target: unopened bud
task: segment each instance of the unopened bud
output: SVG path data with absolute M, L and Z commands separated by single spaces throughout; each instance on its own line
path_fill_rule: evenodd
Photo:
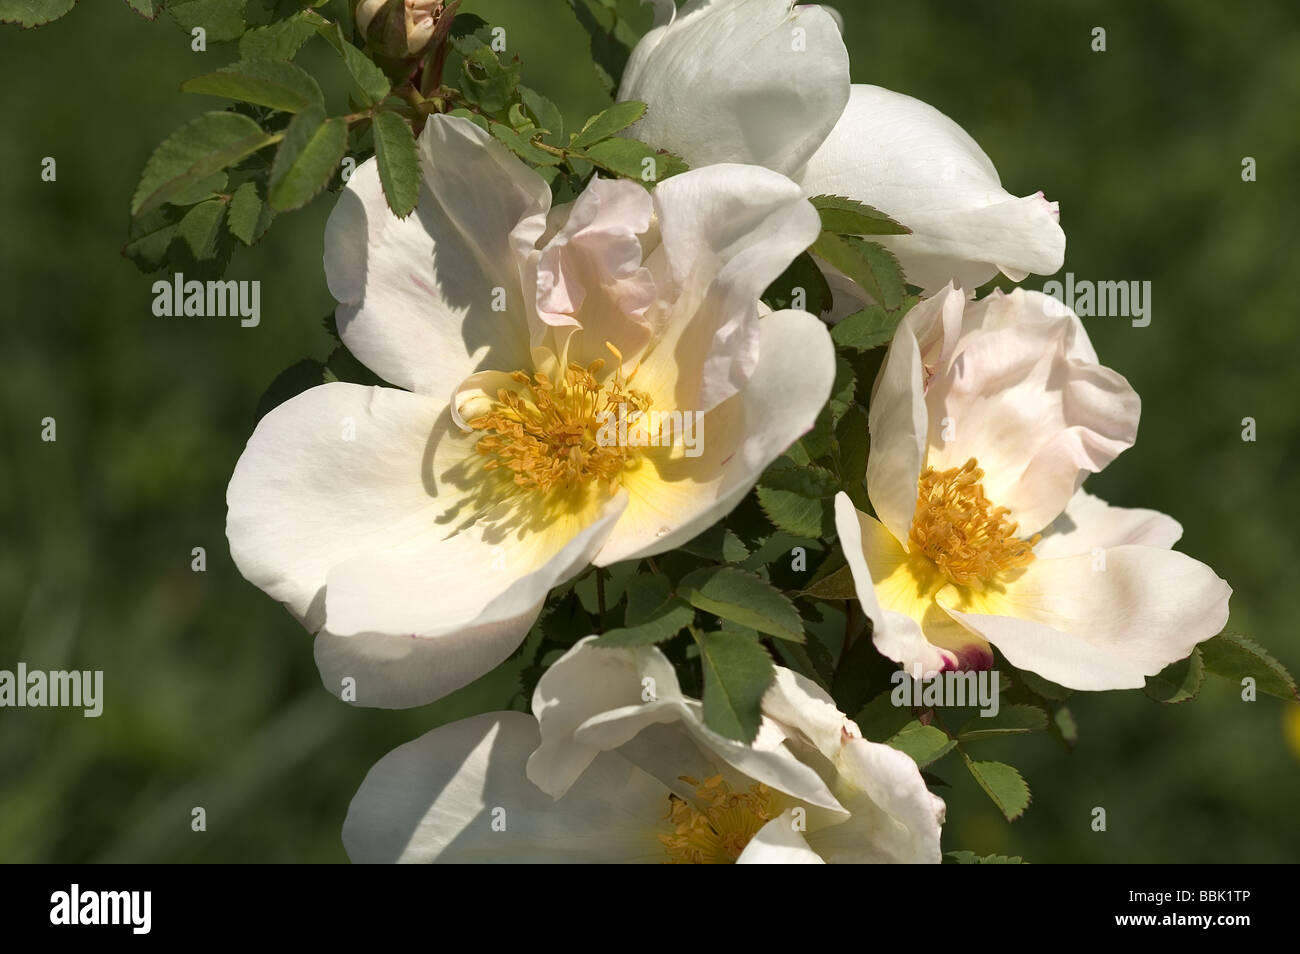
M 419 56 L 432 40 L 444 8 L 444 0 L 359 0 L 356 7 L 355 20 L 356 28 L 366 39 L 368 45 L 382 55 L 396 59 Z

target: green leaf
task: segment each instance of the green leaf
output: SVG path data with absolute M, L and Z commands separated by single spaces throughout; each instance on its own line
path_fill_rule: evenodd
M 323 363 L 314 359 L 303 359 L 279 374 L 259 400 L 255 413 L 258 421 L 276 407 L 303 392 L 323 383 L 325 379 L 325 367 Z
M 706 726 L 723 736 L 748 744 L 756 738 L 761 719 L 761 703 L 763 696 L 775 677 L 774 667 L 770 657 L 757 641 L 742 634 L 724 631 L 704 634 L 697 637 L 704 676 L 703 713 Z
M 1073 690 L 1059 685 L 1030 671 L 1022 670 L 1017 673 L 1021 680 L 1030 691 L 1041 697 L 1055 701 L 1061 701 L 1067 698 L 1072 694 Z
M 239 55 L 241 60 L 258 59 L 288 60 L 293 58 L 305 43 L 315 34 L 330 25 L 329 21 L 309 8 L 270 25 L 250 29 L 241 36 L 239 43 Z
M 1286 668 L 1259 645 L 1245 636 L 1226 631 L 1199 646 L 1205 670 L 1238 683 L 1245 677 L 1255 678 L 1257 690 L 1282 698 L 1294 701 L 1300 699 L 1295 681 Z
M 15 23 L 25 28 L 37 26 L 51 22 L 67 14 L 75 4 L 76 0 L 0 0 L 0 23 Z
M 720 618 L 774 637 L 800 642 L 804 641 L 802 620 L 789 598 L 770 584 L 756 576 L 734 567 L 706 567 L 688 574 L 678 586 L 678 594 L 695 607 Z
M 847 565 L 835 571 L 828 576 L 815 582 L 797 595 L 801 596 L 825 600 L 846 600 L 857 599 L 857 594 L 851 570 Z
M 383 102 L 391 90 L 391 84 L 382 69 L 374 63 L 359 49 L 347 40 L 338 24 L 331 23 L 320 28 L 320 33 L 341 56 L 350 75 L 353 86 L 353 93 L 357 100 L 367 106 L 375 106 Z
M 400 218 L 410 215 L 418 203 L 420 188 L 420 172 L 417 148 L 409 126 L 400 115 L 390 112 L 380 112 L 375 115 L 373 125 L 375 152 L 382 187 L 390 209 Z
M 832 340 L 837 346 L 858 351 L 865 351 L 890 343 L 900 322 L 906 313 L 902 308 L 889 312 L 880 305 L 872 305 L 847 316 L 832 327 L 830 331 Z
M 963 864 L 1024 864 L 1022 857 L 1018 856 L 991 855 L 979 856 L 968 850 L 947 851 L 944 857 L 952 859 L 952 863 Z
M 1009 821 L 1014 821 L 1023 815 L 1032 800 L 1029 788 L 1018 772 L 1012 767 L 1001 762 L 972 760 L 962 751 L 963 762 L 980 786 Z
M 824 231 L 812 247 L 812 252 L 845 274 L 888 310 L 900 309 L 904 298 L 904 282 L 902 272 L 895 257 L 881 245 L 851 236 L 840 236 Z
M 897 665 L 885 657 L 875 648 L 869 623 L 864 621 L 862 616 L 858 616 L 860 630 L 855 628 L 853 640 L 846 651 L 842 651 L 831 688 L 832 695 L 843 712 L 852 712 L 862 709 L 871 698 L 871 693 L 882 684 L 888 684 L 898 671 Z M 911 717 L 909 707 L 899 706 L 900 711 Z M 893 701 L 891 692 L 884 694 L 892 706 Z
M 812 499 L 832 498 L 839 488 L 839 483 L 834 474 L 824 468 L 812 465 L 802 467 L 786 466 L 778 463 L 767 470 L 762 476 L 760 481 L 761 485 L 789 492 Z
M 208 42 L 222 42 L 236 39 L 245 31 L 244 12 L 246 0 L 171 0 L 167 7 L 168 12 L 187 33 L 196 27 L 203 27 Z
M 268 204 L 276 213 L 301 208 L 325 187 L 340 164 L 347 143 L 347 123 L 341 118 L 327 119 L 323 107 L 312 106 L 297 115 L 289 124 L 272 166 L 268 188 Z
M 603 140 L 573 153 L 577 158 L 587 160 L 620 176 L 645 183 L 658 182 L 685 171 L 689 168 L 683 160 L 669 152 L 656 149 L 638 140 L 622 137 Z
M 758 504 L 763 508 L 763 512 L 775 527 L 800 537 L 814 538 L 827 537 L 835 530 L 835 520 L 829 500 L 801 494 L 796 491 L 764 485 L 758 485 Z
M 146 19 L 151 21 L 156 19 L 158 13 L 162 8 L 163 0 L 126 0 L 127 5 L 137 13 Z
M 517 58 L 503 63 L 491 48 L 473 36 L 454 41 L 455 48 L 465 55 L 461 73 L 461 92 L 465 99 L 487 113 L 496 114 L 506 109 L 515 98 L 520 76 L 521 68 Z
M 891 691 L 887 690 L 876 695 L 860 709 L 854 719 L 863 732 L 865 738 L 876 740 L 892 738 L 915 719 L 911 707 L 894 705 Z
M 793 309 L 806 311 L 819 316 L 833 308 L 833 293 L 821 269 L 809 253 L 803 252 L 790 265 L 768 288 L 763 295 L 763 301 L 775 310 Z
M 219 199 L 213 198 L 197 204 L 182 218 L 178 228 L 178 236 L 185 244 L 196 261 L 203 261 L 215 258 L 221 253 L 220 243 L 223 235 L 226 204 Z
M 145 213 L 172 199 L 188 187 L 232 165 L 276 140 L 276 136 L 266 132 L 247 116 L 229 112 L 210 112 L 186 123 L 159 145 L 148 160 L 133 199 L 131 209 L 133 217 Z
M 232 196 L 228 211 L 228 226 L 232 234 L 246 245 L 253 245 L 265 233 L 273 218 L 273 212 L 265 203 L 254 182 L 246 181 L 237 188 Z
M 489 132 L 522 159 L 534 165 L 551 166 L 557 165 L 562 161 L 561 157 L 546 152 L 534 146 L 529 138 L 507 125 L 494 121 L 489 123 Z
M 865 489 L 865 477 L 869 456 L 870 443 L 868 415 L 862 408 L 855 405 L 848 409 L 837 425 L 835 430 L 836 456 L 845 490 L 857 509 L 866 512 L 871 510 Z
M 183 210 L 173 206 L 164 206 L 132 220 L 127 243 L 122 252 L 144 272 L 154 271 L 166 265 L 196 279 L 216 278 L 223 272 L 231 251 L 226 231 L 219 226 L 224 207 L 220 200 L 213 199 Z
M 818 211 L 825 231 L 841 235 L 869 235 L 911 234 L 911 230 L 884 213 L 870 206 L 843 196 L 829 195 L 821 195 L 810 198 L 811 203 Z
M 1204 679 L 1205 669 L 1199 649 L 1193 648 L 1192 652 L 1187 658 L 1172 663 L 1155 676 L 1146 678 L 1144 690 L 1146 695 L 1156 701 L 1166 703 L 1179 703 L 1190 700 L 1196 696 Z
M 1000 735 L 1025 733 L 1045 730 L 1048 725 L 1048 716 L 1044 710 L 1036 706 L 1019 704 L 1001 706 L 997 714 L 993 716 L 976 715 L 965 723 L 957 735 L 961 742 Z
M 611 93 L 618 89 L 634 40 L 630 42 L 618 37 L 618 20 L 608 26 L 602 23 L 583 0 L 568 0 L 569 5 L 581 25 L 590 37 L 590 46 L 593 63 L 602 82 Z
M 912 720 L 884 743 L 903 752 L 916 762 L 919 768 L 924 768 L 946 755 L 956 746 L 957 742 L 935 726 L 922 724 L 919 720 Z
M 571 145 L 575 148 L 582 148 L 614 135 L 639 121 L 646 112 L 646 104 L 640 101 L 631 100 L 618 102 L 588 119 L 581 131 L 574 136 Z
M 719 522 L 680 547 L 685 552 L 717 562 L 728 563 L 740 563 L 748 558 L 750 552 L 738 535 Z
M 296 113 L 311 105 L 323 106 L 323 95 L 319 86 L 310 74 L 287 60 L 261 59 L 249 59 L 232 64 L 214 72 L 190 79 L 180 86 L 183 92 L 214 96 L 250 103 L 288 112 Z
M 556 146 L 564 146 L 564 123 L 562 114 L 555 103 L 531 89 L 521 85 L 518 89 L 522 102 L 530 112 L 544 133 L 543 138 L 547 143 Z
M 610 630 L 596 639 L 595 644 L 602 646 L 628 646 L 653 644 L 674 637 L 694 621 L 695 610 L 675 597 L 671 597 L 647 617 L 636 625 Z
M 469 120 L 477 125 L 486 132 L 490 132 L 491 122 L 483 116 L 463 108 L 458 108 L 450 111 L 447 115 Z
M 671 584 L 667 577 L 656 574 L 638 573 L 627 582 L 627 604 L 625 612 L 625 626 L 630 627 L 639 625 L 648 619 L 669 600 L 671 593 Z

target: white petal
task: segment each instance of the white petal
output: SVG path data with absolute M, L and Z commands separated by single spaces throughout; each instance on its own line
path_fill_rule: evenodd
M 544 181 L 474 124 L 462 119 L 432 116 L 419 140 L 424 183 L 416 211 L 398 220 L 387 207 L 373 158 L 355 169 L 326 225 L 325 268 L 330 291 L 339 302 L 337 321 L 344 343 L 361 361 L 390 383 L 445 399 L 462 379 L 481 366 L 509 369 L 529 367 L 527 310 L 520 284 L 520 260 L 542 234 L 551 196 Z M 496 288 L 504 289 L 506 311 L 493 310 Z
M 1088 553 L 1103 549 L 1129 544 L 1169 549 L 1180 539 L 1183 527 L 1173 518 L 1154 510 L 1115 507 L 1081 489 L 1072 498 L 1064 513 L 1045 530 L 1043 538 L 1033 551 L 1039 559 L 1051 559 Z
M 541 744 L 528 760 L 528 778 L 555 799 L 564 795 L 601 750 L 596 745 L 580 743 L 574 737 L 575 730 L 594 715 L 631 706 L 649 705 L 648 715 L 682 699 L 676 676 L 671 664 L 655 646 L 614 649 L 592 645 L 593 636 L 580 641 L 547 669 L 536 686 L 531 705 L 540 726 Z M 649 687 L 651 699 L 643 697 Z
M 584 569 L 604 542 L 623 510 L 627 499 L 621 493 L 580 514 L 552 517 L 543 529 L 499 530 L 493 524 L 491 511 L 474 525 L 448 536 L 429 532 L 401 543 L 360 553 L 332 567 L 327 577 L 326 626 L 334 635 L 345 636 L 376 632 L 436 637 L 462 629 L 516 620 L 526 633 L 532 610 L 552 588 Z M 506 503 L 500 509 L 506 511 L 517 505 Z
M 405 863 L 566 862 L 598 863 L 657 862 L 667 857 L 655 834 L 670 831 L 663 821 L 669 805 L 667 789 L 615 754 L 601 754 L 565 799 L 557 803 L 525 779 L 524 761 L 539 739 L 535 720 L 519 712 L 488 713 L 440 727 L 390 752 L 371 769 L 353 799 L 343 826 L 343 843 L 352 861 L 359 863 L 401 862 Z
M 947 591 L 938 600 L 952 616 L 996 646 L 1013 666 L 1031 671 L 1070 688 L 1082 690 L 1137 688 L 1166 666 L 1189 655 L 1196 644 L 1219 634 L 1227 620 L 1231 587 L 1209 567 L 1177 551 L 1146 546 L 1124 545 L 1106 550 L 1103 570 L 1090 554 L 1033 561 L 1002 595 L 993 594 L 976 606 L 960 606 Z
M 853 816 L 842 824 L 809 833 L 808 845 L 829 863 L 941 863 L 940 832 L 945 815 L 944 801 L 929 792 L 915 762 L 907 755 L 884 744 L 857 739 L 846 742 L 836 763 L 841 780 L 836 792 Z
M 1062 267 L 1065 243 L 1056 207 L 1039 193 L 1019 199 L 1002 188 L 994 164 L 966 132 L 938 110 L 914 98 L 877 87 L 854 84 L 844 115 L 798 179 L 809 195 L 838 193 L 881 209 L 912 230 L 912 235 L 876 237 L 896 253 L 909 281 L 930 293 L 953 280 L 970 291 L 992 278 L 1000 268 L 1016 281 L 1026 273 L 1052 274 Z
M 907 314 L 897 330 L 875 381 L 868 411 L 868 423 L 871 440 L 866 479 L 869 498 L 882 523 L 901 541 L 907 541 L 915 512 L 919 478 L 924 460 L 928 426 L 924 389 L 926 371 L 917 335 L 920 325 L 929 326 L 929 316 L 938 307 L 941 314 L 946 295 L 923 303 Z
M 1072 316 L 1044 318 L 1046 296 L 1017 290 L 1005 298 L 1005 306 L 1025 316 L 1020 322 L 964 333 L 949 367 L 935 375 L 927 392 L 929 452 L 926 463 L 939 471 L 960 466 L 974 456 L 985 473 L 983 488 L 991 502 L 1009 509 L 1023 537 L 1039 531 L 1062 513 L 1087 474 L 1101 470 L 1136 439 L 1141 400 L 1122 376 L 1109 368 L 1073 356 L 1078 320 Z
M 227 529 L 232 557 L 245 577 L 288 607 L 313 633 L 323 624 L 325 576 L 331 567 L 360 551 L 383 546 L 438 527 L 441 516 L 463 497 L 456 487 L 426 479 L 427 458 L 444 414 L 446 402 L 398 390 L 335 382 L 310 389 L 272 410 L 259 422 L 235 468 L 227 493 Z M 443 428 L 445 443 L 456 444 L 458 439 Z M 469 444 L 457 444 L 465 455 Z
M 515 651 L 542 609 L 542 601 L 509 619 L 467 626 L 432 638 L 411 634 L 399 635 L 371 632 L 339 637 L 323 629 L 314 640 L 314 656 L 324 687 L 338 697 L 358 706 L 394 709 L 426 705 L 488 673 Z
M 820 686 L 805 677 L 779 665 L 775 669 L 776 677 L 762 700 L 762 712 L 788 732 L 797 731 L 827 757 L 834 757 L 847 735 L 860 737 L 861 733 Z
M 836 498 L 836 529 L 854 581 L 855 590 L 865 615 L 871 620 L 873 645 L 885 657 L 901 664 L 909 673 L 919 668 L 923 676 L 961 667 L 970 654 L 964 647 L 952 641 L 945 648 L 931 643 L 921 626 L 929 610 L 924 600 L 907 612 L 884 608 L 879 600 L 868 555 L 879 562 L 881 550 L 896 550 L 896 560 L 906 560 L 902 546 L 882 524 L 856 509 L 847 495 L 841 492 Z
M 793 811 L 788 809 L 779 816 L 766 823 L 750 841 L 736 860 L 736 864 L 825 864 L 820 856 L 810 848 L 805 838 L 797 829 Z
M 659 184 L 654 197 L 667 273 L 661 278 L 660 296 L 671 302 L 657 341 L 642 359 L 638 381 L 656 393 L 672 393 L 677 408 L 706 412 L 743 388 L 758 361 L 759 333 L 758 300 L 765 290 L 820 234 L 820 217 L 795 184 L 782 176 L 757 167 L 720 165 L 690 171 Z
M 705 416 L 699 438 L 700 456 L 691 458 L 659 448 L 648 454 L 641 469 L 630 472 L 624 483 L 629 495 L 628 508 L 595 562 L 601 566 L 668 551 L 685 543 L 729 513 L 752 488 L 766 467 L 812 427 L 831 390 L 835 372 L 833 344 L 823 323 L 805 312 L 775 312 L 760 321 L 759 363 L 742 392 Z
M 645 118 L 629 132 L 637 138 L 679 154 L 694 167 L 729 161 L 759 165 L 790 175 L 802 166 L 827 137 L 848 100 L 849 58 L 833 18 L 815 5 L 791 9 L 791 0 L 718 0 L 694 3 L 682 9 L 672 24 L 649 31 L 634 49 L 623 76 L 618 99 L 645 101 L 649 107 Z

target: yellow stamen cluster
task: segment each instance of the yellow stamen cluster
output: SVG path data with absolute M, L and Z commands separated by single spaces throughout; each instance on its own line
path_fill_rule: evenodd
M 467 422 L 472 429 L 486 432 L 476 445 L 477 452 L 489 459 L 484 466 L 489 470 L 504 468 L 512 472 L 513 484 L 545 493 L 559 489 L 575 489 L 598 481 L 612 487 L 618 483 L 629 462 L 631 447 L 598 439 L 603 421 L 618 414 L 620 404 L 629 415 L 647 410 L 652 402 L 648 394 L 630 389 L 620 372 L 603 385 L 597 377 L 605 362 L 598 359 L 586 367 L 571 363 L 557 383 L 544 373 L 517 371 L 510 375 L 520 388 L 498 390 L 494 409 Z
M 912 548 L 928 557 L 951 583 L 980 591 L 998 580 L 1001 574 L 1030 563 L 1034 559 L 1033 548 L 1041 536 L 1026 540 L 1016 539 L 1017 523 L 1006 520 L 1009 512 L 1005 507 L 994 507 L 985 495 L 981 481 L 984 474 L 973 457 L 961 467 L 938 471 L 929 466 L 920 476 L 917 506 L 909 537 Z
M 704 811 L 698 810 L 677 795 L 670 795 L 669 819 L 674 829 L 673 834 L 659 836 L 671 864 L 734 863 L 749 842 L 766 823 L 780 814 L 774 791 L 761 783 L 752 784 L 746 792 L 734 793 L 719 774 L 702 782 L 686 776 L 680 778 L 693 787 Z

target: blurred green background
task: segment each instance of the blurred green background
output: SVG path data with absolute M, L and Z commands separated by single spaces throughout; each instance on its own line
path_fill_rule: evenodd
M 0 25 L 0 273 L 3 277 L 0 668 L 104 669 L 105 714 L 88 720 L 77 710 L 0 709 L 0 861 L 346 861 L 338 833 L 351 795 L 372 763 L 392 747 L 444 721 L 505 704 L 514 690 L 508 669 L 431 707 L 403 712 L 351 710 L 321 689 L 307 633 L 233 568 L 224 541 L 225 483 L 252 427 L 258 399 L 277 373 L 305 355 L 323 359 L 331 347 L 320 320 L 332 307 L 319 261 L 329 197 L 279 221 L 257 248 L 237 250 L 228 277 L 262 280 L 262 325 L 244 330 L 234 321 L 153 317 L 151 281 L 122 256 L 130 195 L 152 147 L 186 119 L 219 103 L 178 93 L 181 81 L 234 59 L 233 44 L 196 53 L 173 21 L 144 22 L 121 2 L 85 0 L 63 21 L 31 31 Z M 840 4 L 855 78 L 921 97 L 959 121 L 989 152 L 1010 191 L 1059 200 L 1068 240 L 1066 267 L 1079 278 L 1153 282 L 1153 322 L 1145 329 L 1108 317 L 1086 322 L 1102 359 L 1128 377 L 1145 401 L 1139 442 L 1088 488 L 1118 504 L 1164 509 L 1185 524 L 1181 549 L 1209 563 L 1235 587 L 1231 624 L 1300 672 L 1297 605 L 1300 336 L 1294 289 L 1300 270 L 1300 6 L 1180 0 L 973 4 L 962 0 Z M 1300 715 L 1271 696 L 1244 704 L 1234 686 L 1211 676 L 1195 702 L 1163 707 L 1135 691 L 1074 696 L 1081 741 L 1071 754 L 1043 735 L 982 744 L 989 757 L 1009 759 L 1028 778 L 1035 800 L 1023 819 L 1009 826 L 954 761 L 936 764 L 949 809 L 944 848 L 1019 854 L 1033 861 L 1300 861 Z M 529 83 L 578 121 L 607 103 L 566 0 L 465 0 L 464 9 L 504 27 Z M 190 572 L 192 547 L 207 548 L 207 573 Z M 1090 830 L 1092 807 L 1107 808 L 1109 831 Z M 57 443 L 39 440 L 43 417 L 57 418 Z M 208 831 L 190 831 L 191 807 L 206 808 Z M 1242 157 L 1258 160 L 1258 182 L 1241 181 Z M 57 159 L 57 182 L 40 181 L 44 156 Z M 1107 52 L 1090 50 L 1094 26 L 1107 29 Z M 1240 440 L 1245 416 L 1258 420 L 1258 441 Z M 324 47 L 303 51 L 299 63 L 332 56 Z

